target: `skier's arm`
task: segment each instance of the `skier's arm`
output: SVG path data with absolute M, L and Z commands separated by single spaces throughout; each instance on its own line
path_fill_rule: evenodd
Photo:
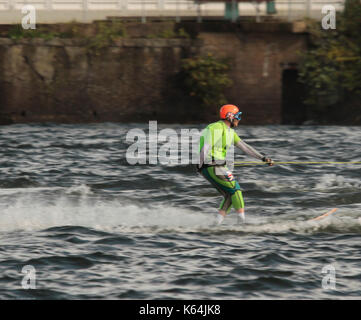
M 235 145 L 244 152 L 248 155 L 257 159 L 262 160 L 265 156 L 250 146 L 246 143 L 244 141 L 240 140 Z
M 241 140 L 240 140 L 234 145 L 243 151 L 248 155 L 255 158 L 264 161 L 262 162 L 266 162 L 270 165 L 273 165 L 273 163 L 272 159 L 268 158 L 264 155 L 260 153 L 252 147 L 248 145 L 248 144 Z

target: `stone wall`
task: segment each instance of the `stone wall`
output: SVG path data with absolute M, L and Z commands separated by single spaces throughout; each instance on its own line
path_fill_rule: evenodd
M 244 114 L 244 123 L 265 124 L 281 123 L 282 105 L 282 77 L 283 69 L 288 66 L 297 64 L 299 60 L 298 52 L 306 48 L 306 38 L 297 34 L 287 33 L 250 33 L 246 34 L 236 33 L 203 33 L 199 36 L 204 40 L 201 52 L 212 52 L 231 61 L 231 65 L 230 76 L 235 84 L 228 90 L 226 94 L 230 101 L 240 107 Z
M 159 114 L 163 118 L 173 112 L 172 108 L 164 103 L 168 91 L 174 90 L 171 78 L 179 72 L 181 58 L 190 55 L 198 46 L 191 40 L 167 40 L 127 39 L 118 41 L 114 46 L 106 48 L 99 55 L 89 54 L 82 40 L 53 40 L 45 42 L 44 40 L 21 40 L 16 43 L 7 39 L 0 39 L 0 113 L 3 119 L 8 119 L 14 122 L 41 121 L 77 122 L 118 121 L 144 121 Z
M 297 51 L 306 47 L 306 35 L 296 34 L 288 30 L 259 31 L 219 28 L 215 31 L 204 24 L 201 29 L 198 25 L 194 28 L 199 36 L 195 39 L 163 39 L 125 38 L 102 50 L 99 55 L 90 54 L 84 41 L 79 39 L 56 39 L 46 41 L 42 39 L 12 40 L 0 37 L 0 123 L 39 122 L 81 122 L 126 121 L 135 122 L 153 120 L 164 122 L 188 122 L 211 121 L 217 119 L 218 105 L 203 113 L 184 96 L 177 78 L 180 70 L 181 59 L 202 53 L 213 52 L 216 56 L 227 58 L 231 64 L 230 76 L 235 84 L 225 93 L 229 103 L 237 104 L 244 113 L 244 124 L 272 124 L 281 123 L 281 114 L 282 66 L 299 61 Z

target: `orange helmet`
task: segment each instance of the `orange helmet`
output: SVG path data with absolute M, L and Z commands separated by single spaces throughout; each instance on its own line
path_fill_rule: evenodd
M 229 120 L 231 121 L 235 118 L 238 120 L 240 120 L 240 116 L 241 112 L 239 112 L 239 110 L 237 106 L 230 104 L 226 104 L 228 105 L 223 105 L 220 110 L 220 118 L 225 120 Z

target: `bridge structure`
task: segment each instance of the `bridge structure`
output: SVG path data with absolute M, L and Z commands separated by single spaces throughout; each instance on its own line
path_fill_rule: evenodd
M 37 23 L 63 23 L 74 21 L 87 23 L 96 20 L 102 20 L 112 17 L 119 17 L 136 18 L 143 22 L 149 19 L 174 19 L 178 21 L 188 19 L 197 19 L 200 23 L 203 18 L 214 19 L 230 18 L 230 20 L 239 20 L 256 18 L 257 22 L 274 19 L 288 21 L 293 21 L 306 18 L 322 19 L 322 8 L 331 5 L 338 11 L 342 10 L 345 0 L 222 0 L 98 0 L 0 0 L 0 24 L 6 24 L 19 23 L 24 15 L 21 10 L 27 5 L 31 5 L 35 8 Z

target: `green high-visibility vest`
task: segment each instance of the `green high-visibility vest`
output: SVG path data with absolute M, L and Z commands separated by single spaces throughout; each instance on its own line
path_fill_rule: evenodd
M 227 152 L 231 145 L 238 143 L 241 139 L 237 134 L 234 129 L 228 127 L 222 120 L 221 120 L 214 123 L 209 124 L 203 131 L 200 140 L 200 151 L 201 151 L 205 143 L 211 146 L 210 152 L 209 153 L 213 160 L 225 160 L 226 158 Z

